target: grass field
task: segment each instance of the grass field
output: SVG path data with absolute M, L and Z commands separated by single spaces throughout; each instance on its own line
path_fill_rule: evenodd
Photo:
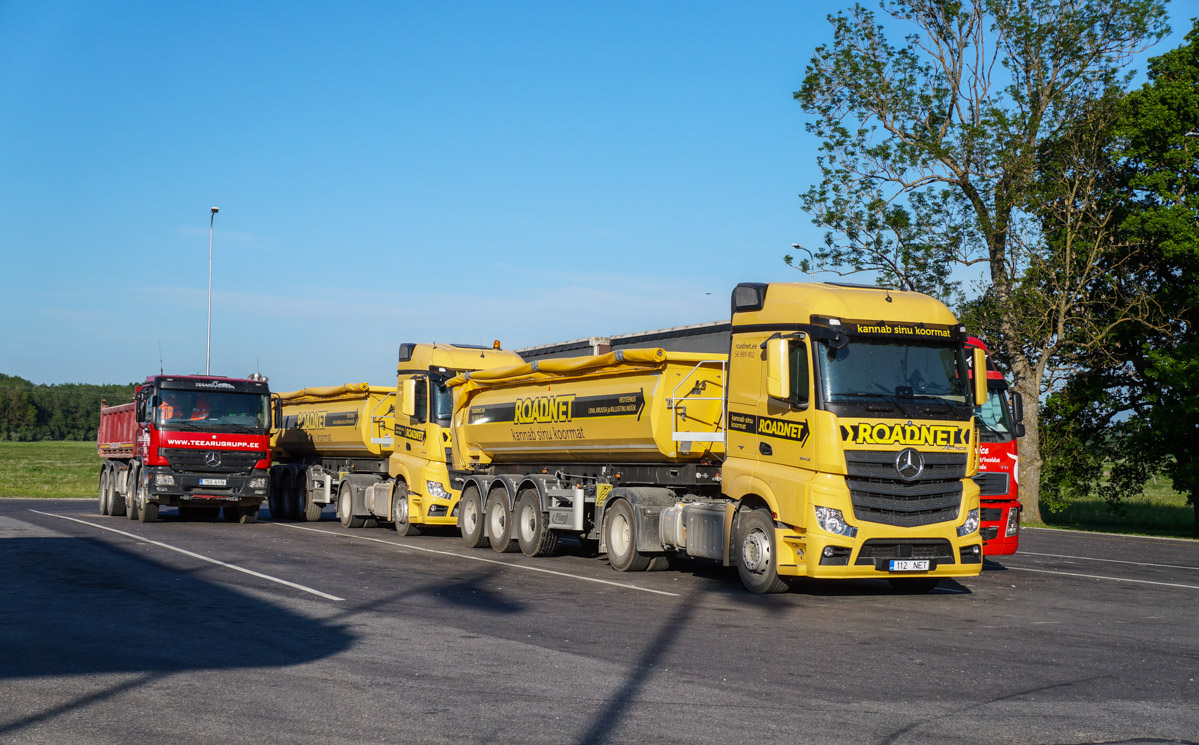
M 0 442 L 0 497 L 39 497 L 52 498 L 75 497 L 97 497 L 101 461 L 94 442 Z
M 1159 475 L 1156 480 L 1148 483 L 1141 497 L 1125 502 L 1120 512 L 1113 512 L 1104 501 L 1098 499 L 1073 501 L 1059 512 L 1053 513 L 1042 507 L 1042 516 L 1046 526 L 1085 530 L 1182 537 L 1193 537 L 1194 508 L 1187 504 L 1186 497 L 1173 489 L 1170 479 Z
M 94 442 L 0 442 L 0 497 L 96 497 L 100 462 Z M 1060 512 L 1042 511 L 1046 527 L 1168 536 L 1188 537 L 1192 535 L 1193 513 L 1184 496 L 1174 491 L 1169 479 L 1159 476 L 1155 483 L 1151 482 L 1142 497 L 1125 504 L 1123 514 L 1113 513 L 1102 500 L 1085 500 L 1073 502 Z

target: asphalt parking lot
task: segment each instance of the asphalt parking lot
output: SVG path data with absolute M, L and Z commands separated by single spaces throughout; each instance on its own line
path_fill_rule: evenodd
M 690 561 L 661 572 L 624 574 L 569 544 L 560 556 L 540 559 L 466 548 L 454 534 L 400 537 L 387 528 L 344 530 L 328 512 L 320 523 L 272 523 L 181 522 L 171 509 L 154 525 L 98 515 L 94 501 L 0 499 L 0 743 L 357 743 L 372 742 L 439 743 L 1118 743 L 1199 742 L 1199 542 L 1026 530 L 1019 554 L 992 561 L 980 577 L 943 583 L 930 595 L 896 595 L 885 581 L 803 582 L 784 595 L 756 597 L 741 590 L 734 571 Z

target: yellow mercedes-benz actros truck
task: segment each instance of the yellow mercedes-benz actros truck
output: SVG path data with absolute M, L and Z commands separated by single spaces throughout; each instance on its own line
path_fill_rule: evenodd
M 672 553 L 735 564 L 745 587 L 759 593 L 782 591 L 790 577 L 889 579 L 899 589 L 927 592 L 942 578 L 978 575 L 982 565 L 978 487 L 969 477 L 976 471 L 974 406 L 986 398 L 985 378 L 970 378 L 963 345 L 967 333 L 944 304 L 918 293 L 840 284 L 740 284 L 733 290 L 731 350 L 729 356 L 635 350 L 471 372 L 448 381 L 454 392 L 451 477 L 463 484 L 456 520 L 467 545 L 537 555 L 552 553 L 562 532 L 597 541 L 613 567 L 625 572 L 663 565 Z
M 318 521 L 325 506 L 335 503 L 338 518 L 345 527 L 361 527 L 369 521 L 391 522 L 402 536 L 415 534 L 421 526 L 454 525 L 458 493 L 447 472 L 451 402 L 445 382 L 460 373 L 521 363 L 519 355 L 502 349 L 462 345 L 405 343 L 400 346 L 396 387 L 373 386 L 364 383 L 306 389 L 276 394 L 277 410 L 271 443 L 275 463 L 272 467 L 268 502 L 273 518 Z M 402 411 L 398 397 L 409 405 Z

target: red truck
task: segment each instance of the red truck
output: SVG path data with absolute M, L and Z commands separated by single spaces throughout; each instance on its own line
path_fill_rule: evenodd
M 1018 467 L 1017 438 L 1024 434 L 1022 398 L 1020 394 L 1010 390 L 1001 373 L 995 368 L 987 346 L 976 337 L 969 337 L 966 344 L 967 349 L 977 347 L 987 352 L 988 397 L 986 403 L 976 408 L 976 420 L 979 425 L 978 451 L 979 459 L 979 472 L 974 478 L 980 488 L 981 510 L 980 519 L 984 556 L 1013 555 L 1018 547 L 1021 506 L 1018 500 Z
M 210 376 L 151 375 L 135 389 L 133 402 L 110 407 L 103 401 L 97 438 L 98 452 L 103 461 L 99 479 L 99 510 L 102 515 L 123 515 L 146 522 L 156 521 L 160 506 L 178 506 L 182 518 L 214 517 L 222 507 L 227 520 L 243 523 L 256 522 L 262 500 L 267 497 L 270 460 L 269 432 L 271 412 L 270 393 L 266 379 L 241 379 Z

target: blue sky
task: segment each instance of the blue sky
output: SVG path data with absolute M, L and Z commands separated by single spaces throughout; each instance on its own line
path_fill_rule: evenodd
M 315 3 L 109 2 L 0 3 L 0 247 L 7 282 L 0 298 L 0 371 L 40 382 L 128 382 L 158 371 L 160 351 L 167 372 L 203 372 L 205 360 L 209 207 L 215 205 L 211 371 L 238 377 L 260 369 L 278 390 L 354 381 L 393 383 L 397 345 L 402 341 L 503 342 L 507 348 L 727 318 L 729 290 L 739 281 L 803 280 L 781 261 L 790 244 L 820 242 L 796 196 L 817 179 L 812 142 L 793 94 L 815 47 L 831 38 L 825 16 L 844 2 Z M 1176 46 L 1189 25 L 1176 4 L 1172 35 L 1156 51 Z

